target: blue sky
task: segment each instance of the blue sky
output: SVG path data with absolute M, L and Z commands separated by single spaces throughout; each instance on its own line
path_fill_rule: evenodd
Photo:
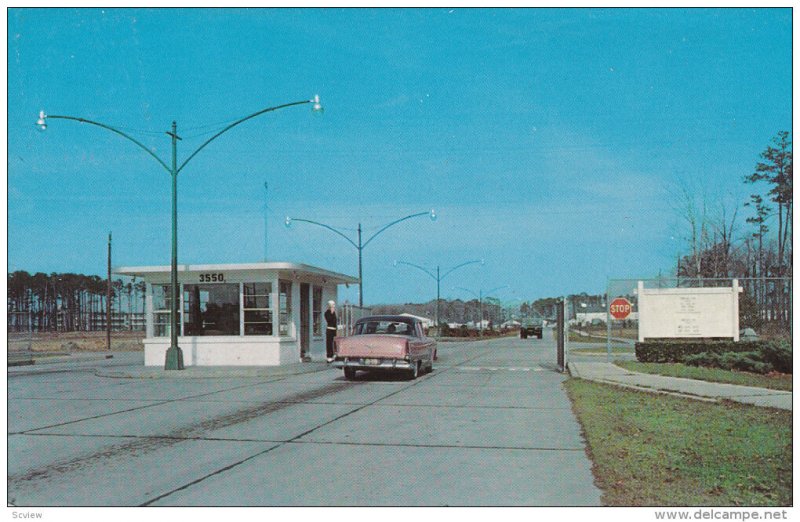
M 778 130 L 791 130 L 791 11 L 787 9 L 408 9 L 104 10 L 12 9 L 8 11 L 8 270 L 104 273 L 107 232 L 114 232 L 114 265 L 169 264 L 170 249 L 170 176 L 148 155 L 110 131 L 56 119 L 43 134 L 34 125 L 39 110 L 96 120 L 124 129 L 168 162 L 171 142 L 164 133 L 178 121 L 179 162 L 224 124 L 263 108 L 320 95 L 326 112 L 318 118 L 304 105 L 266 114 L 235 128 L 204 149 L 179 175 L 179 263 L 226 263 L 261 261 L 264 256 L 265 181 L 269 183 L 267 256 L 357 275 L 357 251 L 334 233 L 309 225 L 282 226 L 285 215 L 325 222 L 354 238 L 360 221 L 367 237 L 398 217 L 435 208 L 440 219 L 415 218 L 386 231 L 364 250 L 364 302 L 421 302 L 435 297 L 435 282 L 414 268 L 392 266 L 396 259 L 443 270 L 475 258 L 486 264 L 461 268 L 442 283 L 442 296 L 470 298 L 459 286 L 477 291 L 508 285 L 495 294 L 506 301 L 604 290 L 607 278 L 651 276 L 673 268 L 677 252 L 686 250 L 685 233 L 669 196 L 681 182 L 712 200 L 745 201 L 754 188 L 741 183 Z M 357 302 L 357 289 L 351 288 L 340 296 Z

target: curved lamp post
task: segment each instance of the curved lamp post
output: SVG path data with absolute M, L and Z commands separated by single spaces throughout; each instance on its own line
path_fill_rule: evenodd
M 482 305 L 483 295 L 489 295 L 490 293 L 500 289 L 508 287 L 508 285 L 503 285 L 492 289 L 485 292 L 480 288 L 478 294 L 471 290 L 463 287 L 455 287 L 455 289 L 459 289 L 467 292 L 479 299 L 480 326 L 479 330 L 481 338 L 483 329 L 482 325 L 483 321 Z
M 173 120 L 171 131 L 165 133 L 171 137 L 172 150 L 171 161 L 169 165 L 139 141 L 119 129 L 106 124 L 78 117 L 62 115 L 48 115 L 41 110 L 36 125 L 43 131 L 47 129 L 47 119 L 58 119 L 71 120 L 96 126 L 110 131 L 119 135 L 135 144 L 153 158 L 170 174 L 172 183 L 172 225 L 171 229 L 172 239 L 171 270 L 171 309 L 170 346 L 166 353 L 165 370 L 180 370 L 184 368 L 182 351 L 178 346 L 178 289 L 177 266 L 177 176 L 187 164 L 191 160 L 203 149 L 222 134 L 243 123 L 262 114 L 297 105 L 312 104 L 312 110 L 317 113 L 322 112 L 319 96 L 315 95 L 313 99 L 293 102 L 263 109 L 240 119 L 228 125 L 203 143 L 188 156 L 179 166 L 177 160 L 177 141 L 182 139 L 177 135 L 177 123 Z
M 379 230 L 368 239 L 362 243 L 362 232 L 361 223 L 358 224 L 357 234 L 358 236 L 357 243 L 341 232 L 330 226 L 322 223 L 306 219 L 294 218 L 287 216 L 285 219 L 285 227 L 290 228 L 292 222 L 303 222 L 323 227 L 335 233 L 343 238 L 358 250 L 359 308 L 363 308 L 362 250 L 374 239 L 383 232 L 392 226 L 412 218 L 428 215 L 433 222 L 438 218 L 433 209 L 428 212 L 423 212 L 410 215 L 404 217 L 396 220 L 386 225 Z
M 435 274 L 426 268 L 412 263 L 401 261 L 394 261 L 394 267 L 400 264 L 410 266 L 419 269 L 431 277 L 436 281 L 437 285 L 436 319 L 437 328 L 440 324 L 440 282 L 452 272 L 462 267 L 472 264 L 484 264 L 484 260 L 474 260 L 465 262 L 447 270 L 444 274 L 440 274 L 440 266 L 437 265 Z

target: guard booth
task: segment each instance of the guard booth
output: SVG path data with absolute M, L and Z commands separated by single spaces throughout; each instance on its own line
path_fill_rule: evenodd
M 302 361 L 325 360 L 325 327 L 324 314 L 329 300 L 336 301 L 338 315 L 338 285 L 358 284 L 357 278 L 307 265 L 285 262 L 243 264 L 178 265 L 179 297 L 179 321 L 178 346 L 182 349 L 185 366 L 272 366 Z M 146 336 L 144 342 L 145 366 L 163 366 L 170 343 L 171 313 L 170 266 L 117 267 L 113 273 L 140 278 L 146 282 Z

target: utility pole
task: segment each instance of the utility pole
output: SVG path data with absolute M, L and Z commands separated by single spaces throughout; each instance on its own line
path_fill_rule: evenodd
M 440 283 L 441 279 L 440 274 L 440 267 L 441 266 L 437 265 L 436 279 L 437 283 L 437 290 L 436 313 L 436 322 L 437 330 L 440 326 Z
M 264 183 L 264 262 L 267 263 L 267 214 L 269 210 L 268 204 L 269 188 L 266 181 Z
M 178 319 L 179 307 L 179 297 L 177 267 L 178 250 L 177 245 L 177 178 L 178 174 L 177 157 L 177 141 L 182 139 L 177 135 L 177 123 L 172 121 L 172 133 L 166 133 L 172 137 L 172 166 L 171 170 L 172 192 L 172 218 L 171 247 L 172 251 L 171 260 L 171 276 L 170 295 L 171 307 L 170 344 L 165 357 L 165 370 L 184 370 L 183 354 L 178 344 L 178 330 L 180 326 Z
M 107 350 L 111 353 L 111 261 L 112 235 L 109 231 L 108 240 L 107 271 L 106 319 L 106 340 Z
M 358 225 L 358 243 L 357 247 L 358 251 L 358 261 L 359 283 L 359 309 L 363 308 L 363 282 L 362 259 L 362 252 L 363 248 L 362 241 L 362 233 L 361 222 Z

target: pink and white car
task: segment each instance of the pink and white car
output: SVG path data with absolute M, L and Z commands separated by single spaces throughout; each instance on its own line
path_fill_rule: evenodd
M 347 379 L 353 379 L 358 370 L 375 371 L 390 371 L 403 372 L 413 379 L 417 378 L 421 373 L 432 371 L 437 349 L 436 341 L 426 336 L 421 322 L 416 318 L 404 316 L 386 316 L 368 316 L 358 320 L 354 327 L 353 335 L 346 337 L 338 337 L 334 338 L 335 350 L 333 366 L 344 369 L 344 374 Z

